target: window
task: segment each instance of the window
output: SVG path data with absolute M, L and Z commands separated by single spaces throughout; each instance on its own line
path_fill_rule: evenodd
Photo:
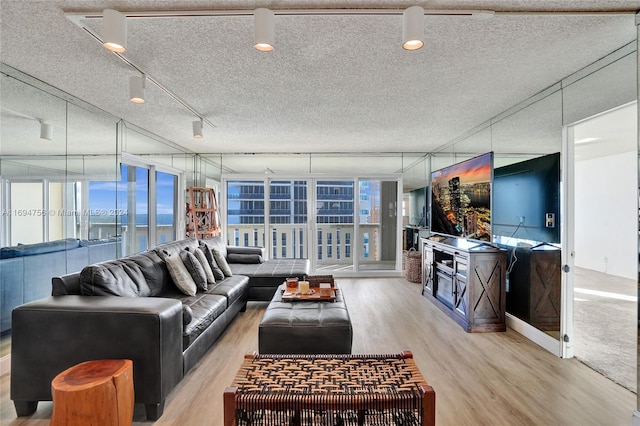
M 285 258 L 286 258 L 287 254 L 286 255 L 287 251 L 286 249 L 287 247 L 287 242 L 286 233 L 283 232 L 282 235 L 282 257 Z
M 122 256 L 146 250 L 152 245 L 156 245 L 176 240 L 177 218 L 175 212 L 177 201 L 178 175 L 166 172 L 154 171 L 154 166 L 136 166 L 128 164 L 120 164 L 120 181 L 92 181 L 88 182 L 88 235 L 88 239 L 122 238 L 124 251 Z M 150 204 L 150 189 L 155 186 L 155 205 Z M 150 229 L 150 225 L 155 224 L 155 229 Z M 81 185 L 77 187 L 80 192 Z
M 176 225 L 175 208 L 177 196 L 176 190 L 178 181 L 178 176 L 160 171 L 156 171 L 156 243 L 160 244 L 176 240 Z
M 274 228 L 272 231 L 272 255 L 274 259 L 277 258 L 277 229 Z

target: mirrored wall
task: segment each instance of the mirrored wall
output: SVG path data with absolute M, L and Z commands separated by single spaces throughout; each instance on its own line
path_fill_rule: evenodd
M 542 344 L 561 357 L 563 333 L 572 332 L 562 327 L 563 291 L 562 265 L 574 260 L 568 253 L 575 252 L 575 246 L 568 244 L 563 216 L 566 204 L 573 205 L 572 201 L 564 199 L 562 183 L 566 178 L 567 160 L 564 143 L 566 129 L 573 124 L 604 112 L 636 101 L 637 91 L 636 43 L 632 43 L 565 79 L 544 91 L 500 114 L 488 122 L 457 138 L 440 151 L 430 155 L 430 170 L 438 170 L 490 151 L 494 153 L 494 175 L 492 215 L 493 225 L 493 242 L 508 251 L 507 315 L 515 319 L 510 325 L 518 328 L 518 322 L 527 323 L 558 343 Z M 608 236 L 613 239 L 635 238 L 637 230 L 633 229 L 609 229 Z M 612 148 L 600 154 L 604 156 L 613 154 Z M 583 253 L 590 248 L 584 245 L 579 248 Z M 555 199 L 555 210 L 548 207 Z
M 185 226 L 183 196 L 186 187 L 194 185 L 213 185 L 221 176 L 220 162 L 202 158 L 174 144 L 96 108 L 3 64 L 0 70 L 0 96 L 2 100 L 0 111 L 0 198 L 2 210 L 0 240 L 0 326 L 3 335 L 10 332 L 10 315 L 14 306 L 51 295 L 51 277 L 78 271 L 89 264 L 145 250 L 159 244 L 183 237 Z

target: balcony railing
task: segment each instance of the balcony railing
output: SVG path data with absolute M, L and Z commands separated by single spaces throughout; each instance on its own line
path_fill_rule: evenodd
M 307 224 L 272 224 L 265 234 L 264 226 L 244 225 L 229 225 L 227 229 L 228 241 L 230 245 L 267 247 L 269 258 L 308 258 L 312 255 L 316 256 L 316 269 L 324 271 L 353 270 L 355 252 L 354 241 L 359 245 L 360 259 L 361 264 L 380 261 L 380 246 L 381 224 L 361 224 L 357 238 L 353 224 L 318 224 L 316 231 L 321 237 L 313 251 L 309 253 L 309 230 Z

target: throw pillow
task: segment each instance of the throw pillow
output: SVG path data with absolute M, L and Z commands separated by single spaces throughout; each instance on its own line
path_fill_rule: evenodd
M 195 296 L 197 291 L 197 287 L 193 279 L 189 273 L 181 258 L 180 258 L 178 254 L 172 254 L 174 255 L 169 255 L 164 258 L 167 268 L 172 279 L 177 288 L 181 290 L 184 293 L 190 296 Z
M 216 249 L 212 249 L 214 256 L 216 262 L 219 268 L 221 269 L 225 276 L 230 277 L 232 276 L 232 272 L 224 256 L 221 252 Z
M 194 254 L 182 249 L 180 253 L 180 257 L 199 290 L 206 291 L 208 290 L 207 281 L 207 277 L 204 270 L 202 266 Z
M 207 280 L 207 284 L 211 285 L 216 283 L 214 274 L 210 265 L 203 251 L 199 248 L 188 250 L 193 253 L 196 257 L 200 263 L 204 270 Z
M 211 248 L 205 243 L 201 242 L 200 247 L 204 253 L 207 260 L 211 268 L 214 275 L 215 280 L 224 280 L 225 276 L 223 272 L 219 267 L 216 261 L 213 253 Z
M 255 254 L 247 254 L 233 253 L 229 253 L 227 257 L 228 262 L 231 263 L 252 264 L 263 263 L 263 259 L 261 255 Z

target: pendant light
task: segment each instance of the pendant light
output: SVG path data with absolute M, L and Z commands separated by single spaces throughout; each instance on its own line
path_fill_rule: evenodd
M 103 12 L 103 46 L 107 49 L 114 52 L 122 53 L 126 51 L 127 26 L 125 15 L 113 9 L 105 9 Z
M 130 101 L 137 104 L 141 104 L 145 102 L 145 95 L 146 77 L 143 73 L 141 76 L 130 76 Z
M 259 8 L 254 11 L 254 33 L 255 43 L 254 47 L 258 50 L 264 52 L 269 52 L 274 50 L 274 40 L 275 36 L 274 23 L 274 13 L 270 9 L 264 8 Z
M 46 140 L 52 140 L 53 136 L 53 126 L 50 124 L 44 123 L 42 120 L 40 123 L 40 138 Z
M 203 137 L 203 121 L 201 118 L 200 120 L 194 121 L 192 122 L 193 128 L 193 137 L 199 139 Z
M 411 6 L 404 11 L 403 16 L 403 42 L 402 47 L 406 50 L 417 50 L 423 47 L 424 43 L 423 39 L 424 37 L 424 9 L 419 6 Z

